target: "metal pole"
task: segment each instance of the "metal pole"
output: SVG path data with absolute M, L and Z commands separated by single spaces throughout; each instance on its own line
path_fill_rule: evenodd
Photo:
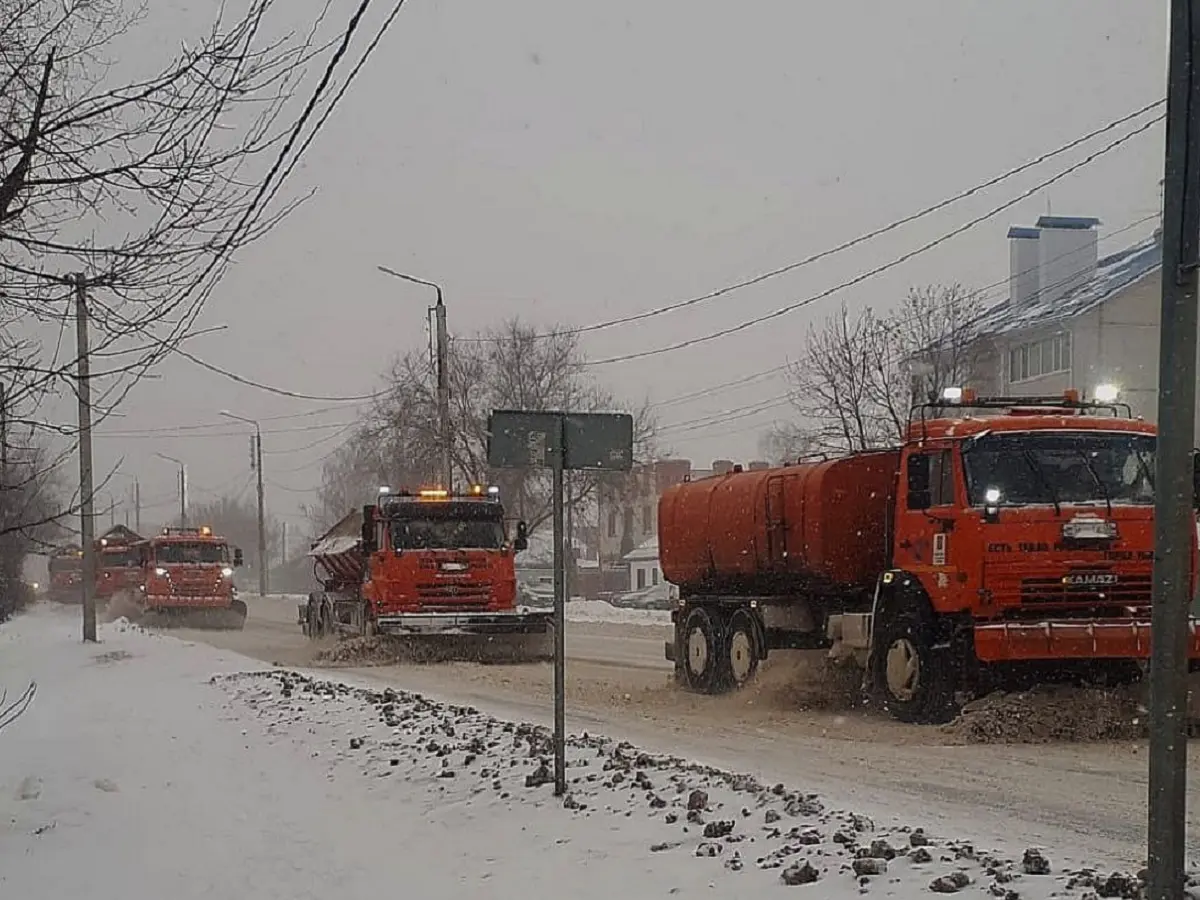
M 135 529 L 138 534 L 141 534 L 142 525 L 141 520 L 140 481 L 135 478 L 134 485 L 135 526 Z
M 1148 845 L 1149 897 L 1153 900 L 1180 900 L 1184 897 L 1187 745 L 1185 722 L 1187 693 L 1189 586 L 1191 578 L 1191 543 L 1196 537 L 1193 502 L 1193 454 L 1195 428 L 1197 325 L 1197 267 L 1200 237 L 1200 80 L 1194 63 L 1200 62 L 1200 0 L 1172 0 L 1167 104 L 1158 426 L 1155 485 L 1155 544 L 1150 682 L 1150 721 Z
M 97 635 L 95 592 L 96 562 L 94 540 L 94 498 L 90 385 L 89 328 L 85 276 L 77 273 L 73 278 L 75 287 L 77 338 L 77 380 L 80 482 L 80 502 L 82 561 L 83 641 L 96 642 Z
M 256 435 L 257 477 L 257 507 L 259 578 L 260 597 L 267 596 L 269 589 L 268 566 L 265 523 L 263 464 L 263 453 L 261 431 L 257 423 L 255 423 Z
M 288 524 L 286 520 L 282 522 L 281 547 L 281 564 L 286 566 L 288 559 Z
M 572 491 L 573 479 L 570 474 L 565 474 L 564 479 L 565 503 L 565 536 L 564 540 L 566 559 L 564 589 L 564 595 L 569 600 L 574 595 L 576 576 L 576 562 L 574 552 L 574 532 L 573 511 L 574 499 Z
M 564 796 L 566 789 L 565 733 L 565 573 L 563 546 L 564 542 L 564 466 L 565 457 L 563 416 L 556 416 L 556 435 L 551 455 L 553 469 L 552 504 L 554 563 L 554 710 L 555 790 L 555 796 Z
M 186 464 L 181 463 L 179 470 L 180 504 L 180 521 L 181 527 L 188 527 L 187 476 L 187 471 Z
M 437 287 L 437 303 L 435 307 L 436 323 L 436 354 L 438 401 L 439 434 L 441 455 L 441 474 L 444 488 L 449 491 L 453 491 L 451 458 L 452 438 L 449 409 L 448 354 L 448 336 L 445 305 L 443 301 L 440 287 Z

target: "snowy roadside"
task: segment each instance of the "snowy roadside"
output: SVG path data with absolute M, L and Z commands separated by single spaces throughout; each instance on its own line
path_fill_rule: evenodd
M 170 896 L 365 897 L 402 886 L 421 896 L 547 896 L 569 883 L 574 897 L 656 896 L 708 888 L 734 898 L 814 882 L 823 898 L 876 893 L 899 898 L 960 891 L 1022 897 L 1136 895 L 1136 879 L 1082 872 L 1068 848 L 1046 848 L 1009 860 L 969 845 L 970 835 L 925 834 L 916 822 L 873 823 L 858 814 L 830 808 L 817 796 L 661 756 L 591 735 L 571 739 L 568 801 L 552 797 L 546 731 L 396 691 L 366 689 L 281 670 L 248 673 L 249 660 L 117 623 L 102 627 L 102 647 L 81 645 L 75 620 L 40 610 L 0 629 L 0 682 L 11 690 L 32 676 L 40 684 L 34 706 L 0 735 L 0 885 L 19 896 Z

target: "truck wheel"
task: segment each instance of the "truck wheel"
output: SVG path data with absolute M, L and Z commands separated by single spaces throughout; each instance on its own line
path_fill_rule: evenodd
M 907 723 L 940 724 L 950 721 L 957 713 L 955 698 L 956 682 L 952 657 L 946 649 L 934 649 L 931 631 L 916 614 L 905 612 L 887 618 L 878 636 L 878 641 L 872 659 L 874 685 L 882 705 L 894 718 Z
M 755 676 L 760 662 L 758 631 L 752 615 L 740 609 L 733 614 L 726 629 L 725 639 L 723 643 L 722 672 L 723 680 L 731 689 L 740 689 Z
M 695 607 L 688 612 L 684 622 L 682 648 L 684 652 L 684 675 L 688 687 L 695 691 L 712 694 L 720 692 L 721 687 L 718 681 L 719 656 L 723 644 L 716 620 L 707 610 L 701 607 Z

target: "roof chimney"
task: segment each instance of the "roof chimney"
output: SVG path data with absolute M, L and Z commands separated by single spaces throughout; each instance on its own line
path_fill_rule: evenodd
M 1098 237 L 1096 229 L 1101 220 L 1094 218 L 1050 216 L 1042 216 L 1037 223 L 1040 234 L 1039 246 L 1040 278 L 1038 300 L 1044 304 L 1051 304 L 1092 279 L 1096 272 L 1098 260 Z
M 1040 263 L 1039 256 L 1040 231 L 1036 228 L 1020 226 L 1010 227 L 1007 235 L 1010 246 L 1010 275 L 1009 282 L 1010 304 L 1014 307 L 1020 307 L 1032 302 L 1038 297 Z

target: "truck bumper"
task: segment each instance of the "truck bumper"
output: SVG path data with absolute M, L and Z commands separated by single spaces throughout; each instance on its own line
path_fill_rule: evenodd
M 983 663 L 1050 661 L 1057 660 L 1125 659 L 1144 660 L 1150 658 L 1151 626 L 1149 621 L 1110 619 L 1088 620 L 1059 620 L 979 624 L 974 627 L 975 655 Z M 1193 618 L 1188 622 L 1187 647 L 1189 660 L 1200 660 L 1200 620 Z
M 235 598 L 231 596 L 212 595 L 183 597 L 170 595 L 146 595 L 145 602 L 146 607 L 150 609 L 206 609 L 230 607 Z
M 470 634 L 493 635 L 540 635 L 551 631 L 553 615 L 551 611 L 538 612 L 479 613 L 385 614 L 377 616 L 375 623 L 377 631 L 384 634 L 405 635 L 466 635 Z

